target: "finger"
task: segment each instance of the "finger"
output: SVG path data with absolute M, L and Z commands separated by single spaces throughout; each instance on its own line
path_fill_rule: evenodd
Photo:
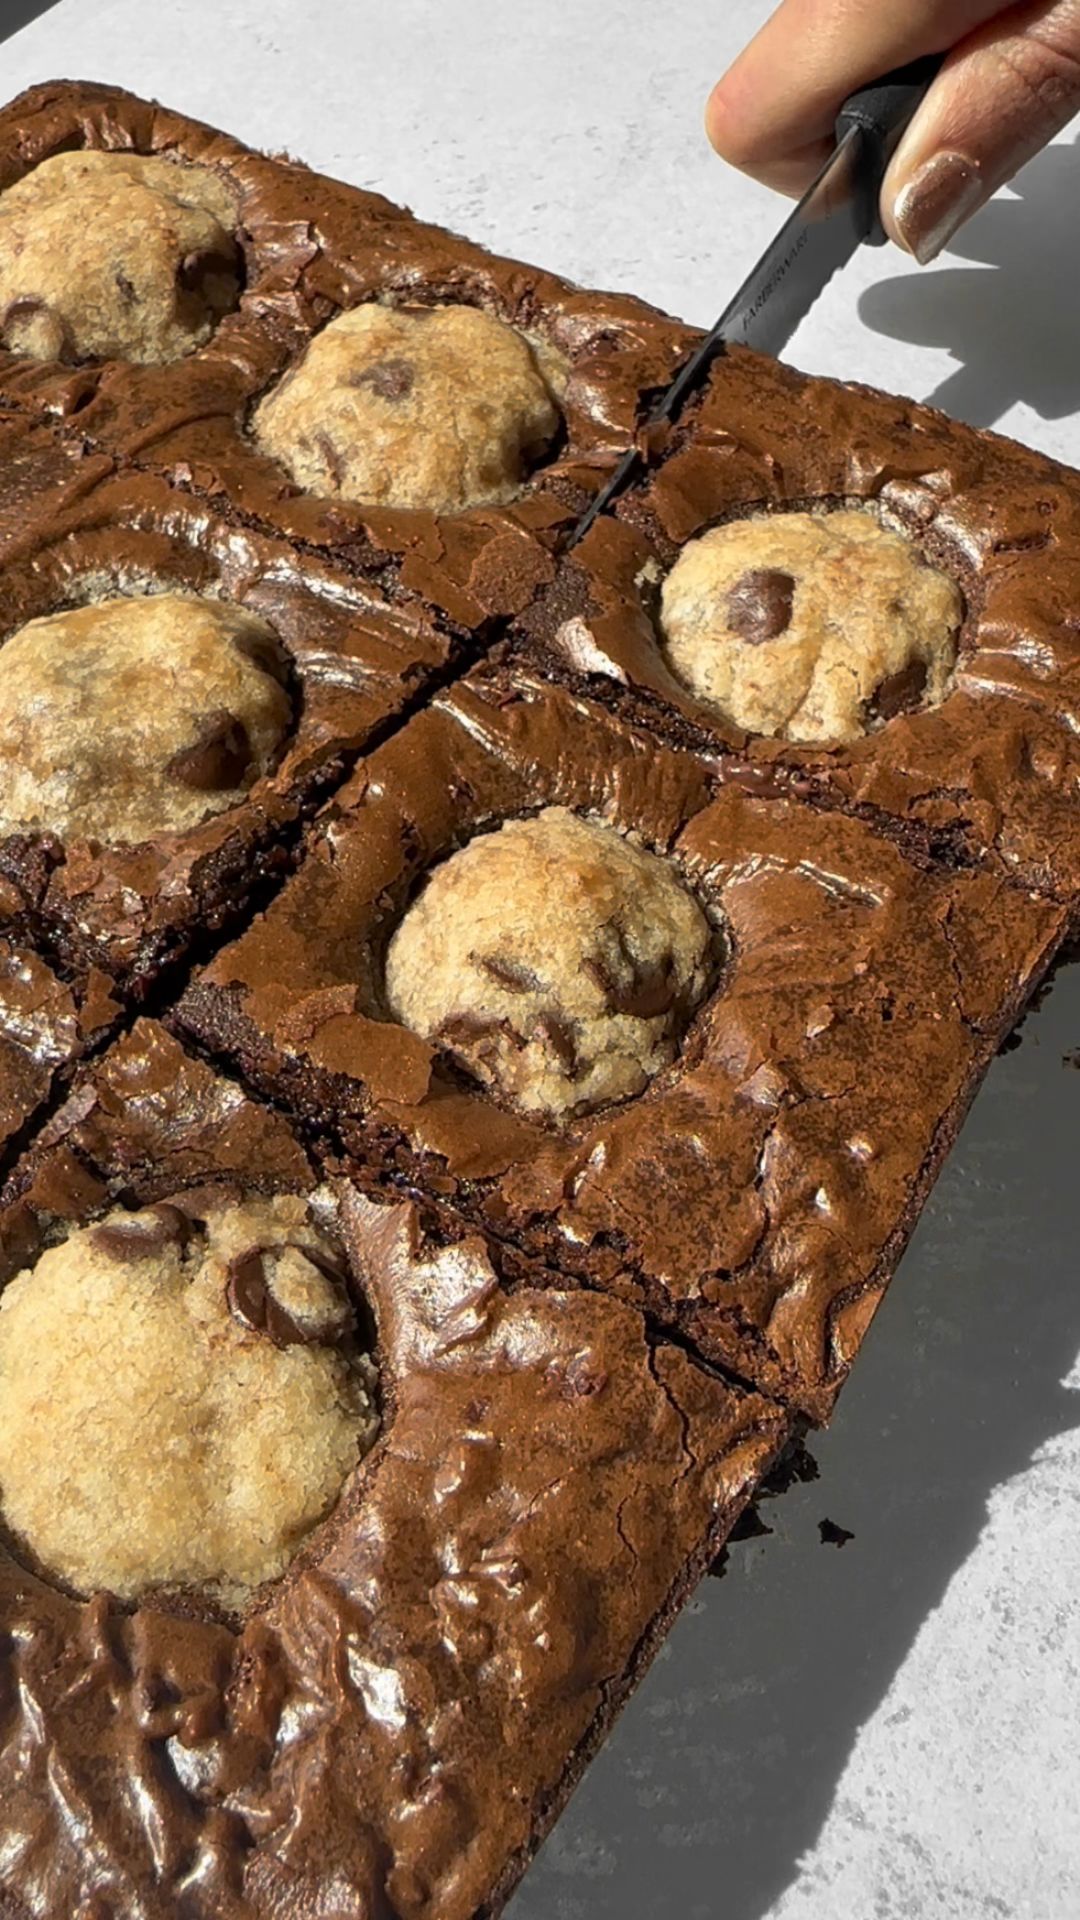
M 725 160 L 781 191 L 798 194 L 808 185 L 831 148 L 835 118 L 848 93 L 921 54 L 943 51 L 1000 10 L 1001 0 L 907 0 L 895 7 L 886 0 L 785 0 L 712 91 L 705 114 L 710 141 Z
M 890 235 L 922 263 L 934 258 L 966 219 L 1065 125 L 1080 108 L 1080 0 L 1028 0 L 1001 13 L 955 49 L 909 127 L 888 170 L 882 193 L 882 219 Z

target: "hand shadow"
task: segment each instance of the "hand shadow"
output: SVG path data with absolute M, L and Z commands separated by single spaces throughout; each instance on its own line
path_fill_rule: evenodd
M 874 331 L 914 345 L 944 347 L 961 363 L 926 400 L 976 427 L 993 425 L 1017 402 L 1027 403 L 1042 419 L 1058 419 L 1080 408 L 1080 352 L 1077 347 L 1077 314 L 1080 309 L 1080 250 L 1077 246 L 1076 206 L 1080 193 L 1080 137 L 1075 143 L 1048 147 L 1018 174 L 1012 193 L 992 200 L 951 242 L 946 254 L 974 264 L 920 271 L 878 283 L 863 293 L 858 304 L 859 317 Z
M 822 1830 L 859 1730 L 881 1703 L 919 1630 L 978 1541 L 992 1489 L 1026 1470 L 1045 1443 L 1080 1424 L 1080 1396 L 1061 1385 L 1080 1346 L 1080 1295 L 1075 1272 L 1075 1134 L 1080 1115 L 1080 1074 L 1062 1067 L 1080 1035 L 1080 967 L 1063 970 L 1045 1004 L 1026 1024 L 1022 1045 L 996 1060 L 869 1338 L 828 1433 L 811 1438 L 821 1478 L 761 1507 L 774 1537 L 735 1546 L 724 1579 L 705 1581 L 509 1908 L 506 1920 L 649 1920 L 668 1912 L 692 1920 L 760 1920 L 793 1882 Z M 842 1549 L 820 1543 L 819 1522 L 826 1516 L 853 1532 Z M 940 1738 L 961 1745 L 963 1731 L 943 1723 Z

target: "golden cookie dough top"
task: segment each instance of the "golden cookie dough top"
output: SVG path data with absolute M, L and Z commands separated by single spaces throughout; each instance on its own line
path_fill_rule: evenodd
M 20 628 L 0 648 L 0 833 L 28 829 L 117 844 L 134 843 L 164 831 L 183 831 L 237 803 L 270 765 L 291 718 L 290 699 L 268 668 L 277 651 L 272 631 L 253 614 L 217 601 L 174 593 L 108 599 L 35 620 Z
M 512 500 L 558 429 L 560 415 L 556 400 L 566 369 L 554 349 L 537 347 L 507 323 L 479 309 L 463 305 L 401 310 L 371 303 L 341 314 L 314 339 L 299 364 L 261 403 L 252 421 L 255 439 L 306 491 L 394 507 L 423 508 L 442 513 Z
M 10 350 L 43 360 L 121 359 L 144 364 L 173 362 L 206 342 L 220 317 L 236 305 L 240 289 L 240 257 L 235 238 L 237 211 L 231 192 L 211 169 L 161 157 L 126 153 L 74 152 L 49 157 L 0 195 L 0 341 Z
M 745 731 L 809 743 L 849 743 L 903 710 L 940 703 L 948 689 L 964 607 L 956 583 L 930 566 L 910 540 L 885 529 L 869 510 L 804 513 L 762 515 L 721 526 L 686 545 L 663 585 L 660 621 L 668 660 L 682 682 Z
M 707 989 L 713 970 L 713 935 L 704 915 L 671 862 L 564 808 L 554 807 L 476 838 L 437 868 L 393 937 L 387 957 L 386 984 L 390 1007 L 401 1023 L 446 1047 L 475 1077 L 528 1113 L 556 1119 L 637 1093 L 674 1057 L 686 1020 Z
M 0 1294 L 0 1505 L 5 1523 L 44 1568 L 81 1593 L 104 1589 L 128 1600 L 153 1588 L 195 1588 L 235 1605 L 260 1583 L 280 1575 L 307 1532 L 325 1515 L 374 1433 L 371 1366 L 356 1348 L 352 1312 L 333 1247 L 312 1222 L 306 1200 L 289 1197 L 224 1201 L 195 1223 L 173 1206 L 114 1212 L 47 1251 Z

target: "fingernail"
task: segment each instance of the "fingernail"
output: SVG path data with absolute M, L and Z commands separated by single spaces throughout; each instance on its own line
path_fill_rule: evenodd
M 961 225 L 981 204 L 985 196 L 985 183 L 978 163 L 955 151 L 943 151 L 934 156 L 917 169 L 895 197 L 893 217 L 902 241 L 920 264 L 926 264 L 938 254 Z

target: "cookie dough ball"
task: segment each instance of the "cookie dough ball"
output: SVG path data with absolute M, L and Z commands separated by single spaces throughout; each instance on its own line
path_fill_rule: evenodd
M 305 1535 L 328 1510 L 373 1435 L 372 1368 L 358 1348 L 342 1269 L 332 1245 L 312 1223 L 303 1198 L 225 1200 L 196 1221 L 171 1205 L 114 1213 L 47 1251 L 0 1295 L 0 1503 L 5 1523 L 44 1568 L 83 1594 L 104 1588 L 127 1600 L 155 1587 L 199 1589 L 234 1604 L 283 1570 Z
M 185 830 L 239 802 L 256 778 L 268 770 L 290 720 L 290 702 L 280 682 L 279 649 L 269 626 L 240 608 L 184 595 L 165 594 L 103 601 L 32 621 L 15 632 L 0 649 L 0 831 L 45 830 L 64 837 L 130 844 L 162 832 Z
M 560 379 L 556 355 L 541 355 L 523 335 L 498 318 L 465 305 L 402 310 L 369 303 L 340 315 L 315 338 L 298 367 L 262 401 L 253 419 L 254 436 L 262 449 L 282 463 L 298 486 L 308 491 L 393 507 L 422 508 L 444 513 L 515 498 L 529 470 L 555 435 L 560 417 L 554 393 Z
M 928 565 L 912 542 L 886 530 L 869 511 L 854 511 L 778 514 L 729 523 L 689 543 L 663 584 L 660 620 L 667 656 L 680 680 L 743 730 L 805 743 L 848 744 L 900 712 L 940 703 L 948 688 L 964 608 L 955 582 Z
M 0 195 L 0 340 L 9 350 L 43 360 L 71 362 L 95 356 L 147 364 L 172 362 L 206 342 L 221 316 L 238 303 L 241 263 L 234 233 L 238 214 L 230 191 L 211 169 L 163 158 L 122 153 L 76 152 L 50 157 Z
M 674 1058 L 683 1027 L 711 981 L 713 937 L 708 923 L 671 862 L 564 808 L 548 808 L 534 819 L 510 821 L 491 834 L 478 837 L 438 868 L 402 921 L 388 951 L 386 981 L 389 1004 L 401 1023 L 442 1045 L 475 1077 L 529 1114 L 556 1119 L 640 1092 L 652 1076 Z

